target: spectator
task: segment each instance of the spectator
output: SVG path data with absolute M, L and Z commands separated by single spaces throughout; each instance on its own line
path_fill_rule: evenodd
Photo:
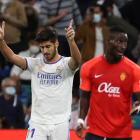
M 24 109 L 24 113 L 26 114 L 28 113 L 26 113 L 31 104 L 31 89 L 30 91 L 31 85 L 31 75 L 29 71 L 24 71 L 15 65 L 14 65 L 11 70 L 11 71 L 10 75 L 12 76 L 16 76 L 20 79 L 22 86 L 22 95 L 20 96 L 19 97 L 21 101 L 23 104 Z M 34 40 L 36 36 L 37 35 L 31 35 L 29 39 L 29 44 L 28 42 L 29 49 L 25 51 L 20 52 L 19 55 L 21 56 L 28 57 L 32 57 L 36 58 L 40 57 L 41 58 L 43 57 L 42 53 L 40 53 L 39 43 L 38 43 Z
M 39 13 L 40 11 L 41 0 L 26 0 L 23 2 L 31 6 Z
M 40 53 L 39 43 L 38 43 L 34 40 L 36 36 L 37 35 L 31 35 L 29 39 L 29 44 L 28 42 L 29 49 L 25 51 L 20 52 L 19 55 L 25 57 L 31 57 L 35 58 L 42 57 L 44 56 Z M 25 84 L 30 85 L 31 76 L 30 72 L 26 71 L 24 71 L 15 65 L 14 65 L 11 70 L 11 71 L 10 75 L 12 76 L 14 75 L 19 76 L 20 80 L 21 80 L 21 84 Z
M 121 8 L 122 7 L 130 1 L 133 1 L 131 0 L 114 0 L 114 2 L 118 8 Z
M 114 0 L 104 0 L 103 5 L 106 6 L 108 13 L 108 15 L 112 15 L 117 17 L 122 18 L 121 14 L 117 6 L 115 5 Z
M 132 50 L 132 54 L 135 59 L 138 60 L 136 62 L 140 67 L 140 34 L 139 36 L 136 47 Z
M 106 20 L 104 20 L 106 25 L 110 27 L 116 25 L 116 26 L 120 26 L 127 32 L 129 40 L 128 41 L 127 47 L 125 52 L 124 55 L 130 59 L 135 62 L 137 61 L 135 57 L 131 54 L 133 53 L 131 53 L 134 48 L 135 48 L 137 40 L 138 40 L 139 33 L 137 29 L 133 26 L 131 25 L 122 18 L 119 18 L 113 15 L 109 15 L 109 11 L 107 11 L 107 7 L 111 7 L 111 5 L 103 5 L 102 8 L 102 12 L 103 10 L 105 14 L 106 12 L 108 16 L 104 19 Z
M 35 34 L 37 32 L 38 28 L 38 22 L 39 18 L 38 20 L 38 14 L 36 10 L 32 7 L 28 5 L 26 5 L 25 8 L 27 18 L 28 22 L 28 25 L 26 29 L 28 30 L 29 34 L 29 35 L 34 33 Z
M 9 78 L 11 78 L 16 81 L 16 93 L 17 95 L 21 95 L 22 94 L 21 83 L 21 82 L 18 76 L 14 75 Z
M 84 23 L 88 22 L 93 20 L 94 8 L 91 6 L 87 8 L 84 20 Z
M 64 27 L 65 29 L 68 25 L 69 27 L 69 22 L 72 18 L 74 20 L 74 24 L 73 27 L 75 31 L 76 26 L 82 24 L 82 17 L 80 13 L 80 11 L 76 2 L 76 0 L 66 0 L 68 1 L 58 0 L 54 1 L 50 0 L 42 0 L 41 5 L 40 13 L 39 16 L 39 20 L 40 26 L 44 27 L 49 25 L 54 26 L 58 33 L 58 38 L 59 44 L 58 51 L 60 55 L 66 56 L 70 56 L 70 50 L 67 41 L 65 37 L 65 32 Z
M 108 28 L 108 27 L 103 24 L 102 19 L 104 15 L 105 14 L 101 11 L 101 7 L 100 5 L 96 5 L 92 8 L 94 8 L 94 15 L 93 13 L 94 19 L 92 16 L 92 20 L 94 21 L 91 21 L 84 23 L 80 26 L 79 27 L 76 33 L 76 37 L 77 41 L 82 42 L 81 54 L 82 56 L 81 64 L 82 64 L 95 57 L 100 55 L 104 53 L 106 47 L 105 44 L 105 38 Z
M 28 1 L 24 2 L 24 4 L 27 20 L 28 22 L 28 26 L 22 30 L 21 39 L 22 43 L 21 45 L 23 49 L 22 49 L 23 51 L 28 49 L 27 45 L 28 46 L 29 39 L 32 34 L 36 34 L 37 30 L 38 32 L 39 22 L 39 16 L 37 11 L 33 8 L 32 3 L 33 2 L 34 4 L 34 0 L 29 1 L 27 0 Z
M 87 8 L 90 6 L 93 5 L 94 2 L 95 2 L 95 0 L 94 1 L 93 0 L 76 0 L 79 6 L 81 14 L 83 18 L 84 19 L 86 13 Z M 96 1 L 97 1 L 97 0 Z
M 21 102 L 17 99 L 16 90 L 15 85 L 16 87 L 16 83 L 13 79 L 9 78 L 4 78 L 6 79 L 3 79 L 1 86 L 2 87 L 2 91 L 0 98 L 0 110 L 2 114 L 3 114 L 5 118 L 9 120 L 11 128 L 15 128 L 16 129 L 20 128 L 24 128 L 24 117 L 23 108 Z
M 126 4 L 122 7 L 121 6 L 120 11 L 122 15 L 122 17 L 135 27 L 139 30 L 140 33 L 140 18 L 139 20 L 140 14 L 140 0 L 134 0 L 132 1 L 131 1 Z
M 70 129 L 75 129 L 77 125 L 78 115 L 78 107 L 79 97 L 79 93 L 77 89 L 73 89 L 72 94 L 72 107 L 71 120 L 69 126 Z
M 20 2 L 16 0 L 1 0 L 0 5 L 0 13 L 1 11 L 0 18 L 0 22 L 2 22 L 4 20 L 6 24 L 5 35 L 5 40 L 9 47 L 17 54 L 23 49 L 19 47 L 20 45 L 20 41 L 21 29 L 27 26 L 27 21 L 23 4 Z M 4 68 L 5 64 L 5 60 L 1 53 L 0 54 L 0 59 L 2 62 L 2 69 Z M 9 64 L 10 68 L 12 67 L 12 64 Z

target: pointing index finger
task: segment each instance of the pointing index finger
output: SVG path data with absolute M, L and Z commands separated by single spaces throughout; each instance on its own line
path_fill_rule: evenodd
M 70 22 L 69 27 L 72 27 L 73 22 L 73 18 Z

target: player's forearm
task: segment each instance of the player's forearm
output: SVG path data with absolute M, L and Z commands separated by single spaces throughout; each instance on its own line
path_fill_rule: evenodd
M 77 65 L 79 65 L 81 61 L 81 55 L 79 50 L 74 40 L 75 39 L 71 40 L 68 40 L 68 41 L 70 48 L 71 56 Z
M 84 121 L 85 119 L 85 118 L 87 115 L 89 107 L 89 103 L 88 100 L 84 99 L 81 99 L 80 102 L 80 111 L 79 118 L 83 119 Z
M 12 58 L 13 58 L 15 54 L 14 53 L 6 44 L 4 40 L 2 41 L 0 41 L 0 48 L 1 52 L 7 61 L 12 62 Z
M 90 97 L 90 93 L 83 93 L 82 91 L 80 99 L 80 109 L 79 118 L 83 119 L 84 121 L 85 119 L 85 118 L 87 115 L 89 109 Z

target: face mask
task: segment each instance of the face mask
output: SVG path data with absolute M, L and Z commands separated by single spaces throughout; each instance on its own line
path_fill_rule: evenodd
M 31 53 L 35 54 L 39 52 L 40 48 L 37 46 L 30 46 L 30 48 L 29 48 Z
M 13 87 L 7 87 L 5 90 L 5 92 L 9 95 L 14 95 L 16 93 L 16 89 Z
M 9 3 L 13 0 L 1 0 L 1 3 L 4 5 Z
M 101 15 L 99 14 L 94 14 L 93 22 L 95 23 L 99 23 L 101 19 Z

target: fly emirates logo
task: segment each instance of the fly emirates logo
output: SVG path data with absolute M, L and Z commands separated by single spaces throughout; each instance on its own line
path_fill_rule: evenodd
M 103 92 L 108 93 L 108 97 L 120 97 L 120 87 L 117 87 L 111 86 L 111 83 L 107 84 L 108 83 L 104 82 L 100 84 L 98 88 L 98 92 L 101 93 Z

